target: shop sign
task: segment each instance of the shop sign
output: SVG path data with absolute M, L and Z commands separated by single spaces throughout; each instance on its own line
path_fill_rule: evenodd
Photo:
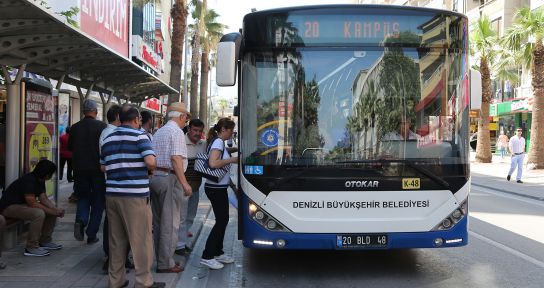
M 495 116 L 499 115 L 497 114 L 498 110 L 497 108 L 497 104 L 490 104 L 489 116 Z
M 145 43 L 140 35 L 132 35 L 132 55 L 138 59 L 143 62 L 156 72 L 160 72 L 160 58 L 158 54 L 154 51 L 152 47 Z
M 144 107 L 148 109 L 152 110 L 158 113 L 160 113 L 161 100 L 154 98 L 150 98 L 144 102 Z
M 498 126 L 497 123 L 491 122 L 490 122 L 488 126 L 489 130 L 492 131 L 498 130 Z
M 522 99 L 524 100 L 512 101 L 510 105 L 510 109 L 512 112 L 517 111 L 528 111 L 529 105 L 528 100 L 526 99 Z
M 81 0 L 77 1 L 55 0 L 47 0 L 47 6 L 54 14 L 59 15 L 68 11 L 73 11 L 76 7 L 78 12 L 69 19 L 74 23 L 66 23 L 92 37 L 99 42 L 125 57 L 129 58 L 129 22 L 130 18 L 129 9 L 130 1 L 126 0 Z

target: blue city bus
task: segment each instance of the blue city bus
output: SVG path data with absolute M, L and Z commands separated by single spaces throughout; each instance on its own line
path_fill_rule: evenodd
M 468 131 L 471 97 L 478 99 L 479 81 L 472 81 L 468 61 L 468 21 L 464 15 L 448 11 L 411 7 L 367 5 L 324 5 L 286 8 L 255 12 L 245 15 L 240 33 L 225 34 L 219 43 L 217 55 L 217 85 L 233 87 L 238 79 L 239 159 L 236 181 L 238 201 L 239 235 L 245 247 L 265 249 L 329 249 L 334 250 L 457 247 L 467 245 L 468 198 L 470 183 Z

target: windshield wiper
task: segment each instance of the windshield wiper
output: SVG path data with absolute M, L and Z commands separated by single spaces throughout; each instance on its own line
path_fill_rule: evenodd
M 279 186 L 286 183 L 307 173 L 308 172 L 312 171 L 321 170 L 324 168 L 322 167 L 294 167 L 290 168 L 286 168 L 286 170 L 289 174 L 288 176 L 282 177 L 274 182 L 268 184 L 269 188 L 273 190 Z
M 416 165 L 417 160 L 395 159 L 377 159 L 373 160 L 363 160 L 341 161 L 335 163 L 340 164 L 357 164 L 388 163 L 400 163 L 407 164 L 411 168 L 424 175 L 438 184 L 447 189 L 450 187 L 449 183 L 433 173 L 427 169 Z

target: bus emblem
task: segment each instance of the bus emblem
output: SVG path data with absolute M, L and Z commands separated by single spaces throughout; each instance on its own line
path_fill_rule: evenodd
M 379 181 L 349 181 L 349 180 L 345 182 L 345 187 L 347 188 L 351 188 L 355 187 L 360 188 L 377 188 L 379 185 Z

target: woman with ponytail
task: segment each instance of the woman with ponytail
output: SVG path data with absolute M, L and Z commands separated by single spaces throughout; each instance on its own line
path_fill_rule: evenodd
M 223 247 L 223 242 L 226 229 L 229 219 L 229 206 L 227 189 L 230 182 L 230 173 L 226 173 L 224 177 L 217 182 L 207 179 L 205 183 L 205 192 L 212 205 L 213 210 L 216 218 L 216 221 L 208 237 L 204 251 L 200 263 L 212 269 L 220 269 L 224 267 L 224 264 L 229 264 L 234 262 L 233 257 L 224 254 Z M 238 162 L 238 157 L 231 157 L 225 146 L 225 140 L 231 139 L 235 125 L 235 122 L 228 118 L 222 118 L 209 130 L 207 139 L 208 147 L 209 164 L 210 168 L 230 168 L 230 164 Z

